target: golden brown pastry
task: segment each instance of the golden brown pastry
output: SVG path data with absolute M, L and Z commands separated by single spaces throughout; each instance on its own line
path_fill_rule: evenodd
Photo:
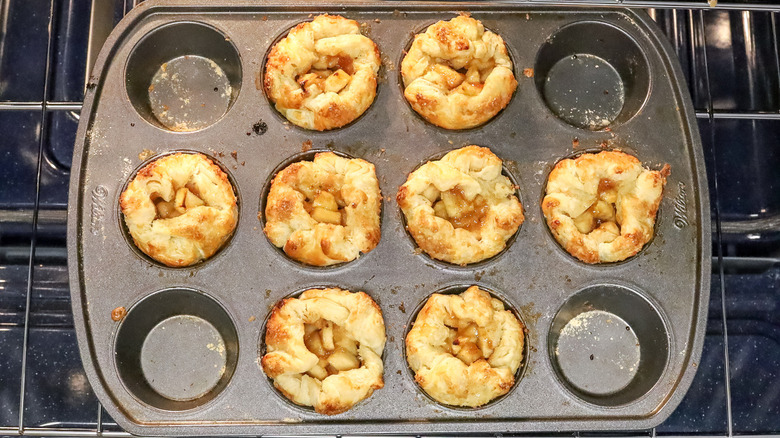
M 614 262 L 623 260 L 638 253 L 653 236 L 655 219 L 663 194 L 663 190 L 669 170 L 668 165 L 661 171 L 652 171 L 644 168 L 636 157 L 617 151 L 604 151 L 596 154 L 586 153 L 575 159 L 565 159 L 556 164 L 549 177 L 542 206 L 548 225 L 556 239 L 567 252 L 587 263 Z
M 435 125 L 448 129 L 467 129 L 483 124 L 492 118 L 508 104 L 517 86 L 505 44 L 500 36 L 485 30 L 481 22 L 464 14 L 447 21 L 440 21 L 428 27 L 425 32 L 416 36 L 407 54 L 402 61 L 401 68 L 405 88 L 404 95 L 416 112 Z
M 237 224 L 238 213 L 236 196 L 226 174 L 208 158 L 201 154 L 177 153 L 157 159 L 141 169 L 120 197 L 120 204 L 127 227 L 137 247 L 150 257 L 171 267 L 188 266 L 211 257 L 231 236 Z
M 304 128 L 321 131 L 341 127 L 358 118 L 372 103 L 376 95 L 377 75 L 380 65 L 379 49 L 372 40 L 360 34 L 360 27 L 357 22 L 340 16 L 320 15 L 310 22 L 301 23 L 289 32 L 288 36 L 277 43 L 270 52 L 266 65 L 264 84 L 267 95 L 276 104 L 276 108 L 291 122 Z
M 276 175 L 272 182 L 265 209 L 266 221 L 264 232 L 275 246 L 282 248 L 292 258 L 310 265 L 325 266 L 355 260 L 361 253 L 367 253 L 377 246 L 381 236 L 380 225 L 381 195 L 373 164 L 361 159 L 352 159 L 341 157 L 331 152 L 317 153 L 313 161 L 302 161 L 291 164 Z
M 483 405 L 509 391 L 515 382 L 515 375 L 522 361 L 524 344 L 523 325 L 510 310 L 505 310 L 502 302 L 476 286 L 472 286 L 460 295 L 433 294 L 422 308 L 406 338 L 407 361 L 415 374 L 415 379 L 425 392 L 439 402 L 450 405 L 475 407 Z
M 472 145 L 449 152 L 440 160 L 426 163 L 410 174 L 405 184 L 398 190 L 397 201 L 406 218 L 407 228 L 419 247 L 433 258 L 460 265 L 473 263 L 492 257 L 504 249 L 507 241 L 518 229 L 524 219 L 522 206 L 514 194 L 516 189 L 508 178 L 502 174 L 502 161 L 487 148 Z
M 305 406 L 313 406 L 316 412 L 329 415 L 342 413 L 384 386 L 382 354 L 385 342 L 385 328 L 380 307 L 364 292 L 354 293 L 336 288 L 307 290 L 297 298 L 285 299 L 274 308 L 267 324 L 265 339 L 267 353 L 263 356 L 261 363 L 264 371 L 274 382 L 274 386 L 293 402 Z

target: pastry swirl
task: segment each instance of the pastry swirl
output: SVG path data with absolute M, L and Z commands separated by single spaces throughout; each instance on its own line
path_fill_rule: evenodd
M 264 371 L 273 381 L 275 387 L 296 404 L 314 407 L 316 412 L 329 415 L 342 413 L 384 386 L 382 354 L 385 342 L 385 328 L 380 307 L 364 292 L 354 293 L 336 288 L 307 290 L 297 298 L 285 299 L 274 308 L 267 324 L 265 339 L 267 353 L 262 357 L 261 364 Z
M 669 170 L 668 165 L 660 171 L 652 171 L 643 167 L 637 158 L 619 151 L 604 151 L 597 153 L 586 153 L 574 159 L 565 159 L 556 164 L 549 176 L 542 207 L 547 223 L 555 238 L 567 252 L 587 263 L 596 263 L 621 261 L 638 253 L 653 236 L 656 215 L 663 195 L 663 190 Z
M 416 36 L 401 65 L 401 70 L 405 88 L 404 95 L 416 112 L 435 125 L 454 130 L 476 127 L 490 120 L 509 103 L 517 85 L 512 69 L 512 64 L 503 40 L 499 35 L 485 30 L 481 22 L 464 14 L 447 21 L 440 21 L 428 27 L 425 32 Z
M 433 294 L 420 311 L 406 339 L 406 348 L 408 364 L 415 373 L 415 379 L 425 392 L 439 402 L 450 405 L 475 407 L 483 405 L 509 391 L 515 382 L 515 375 L 522 361 L 524 344 L 523 325 L 510 310 L 505 310 L 502 302 L 476 286 L 472 286 L 460 295 Z
M 366 111 L 376 97 L 377 75 L 381 63 L 378 48 L 372 40 L 360 34 L 360 27 L 356 21 L 333 15 L 320 15 L 310 22 L 301 23 L 273 47 L 266 62 L 264 85 L 268 97 L 275 103 L 276 109 L 294 124 L 307 129 L 322 131 L 341 127 L 353 121 Z
M 460 265 L 478 262 L 496 255 L 505 248 L 507 240 L 516 232 L 524 219 L 522 206 L 514 194 L 516 189 L 508 178 L 502 174 L 502 161 L 487 148 L 472 145 L 449 152 L 441 160 L 428 162 L 410 174 L 405 184 L 398 190 L 397 201 L 406 218 L 408 229 L 419 247 L 433 258 Z
M 227 175 L 215 164 L 203 154 L 177 153 L 157 159 L 141 169 L 120 197 L 120 206 L 128 229 L 136 246 L 151 258 L 172 267 L 188 266 L 211 257 L 231 236 L 236 226 L 238 217 L 237 199 Z
M 313 161 L 302 161 L 294 163 L 279 172 L 273 179 L 265 208 L 266 222 L 264 231 L 272 243 L 294 259 L 313 266 L 326 266 L 351 261 L 375 248 L 381 237 L 380 223 L 381 195 L 373 164 L 361 159 L 352 159 L 341 157 L 332 152 L 317 153 Z

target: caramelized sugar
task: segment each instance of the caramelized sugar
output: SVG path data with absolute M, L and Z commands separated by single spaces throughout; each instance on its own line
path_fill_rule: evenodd
M 598 228 L 604 223 L 610 222 L 613 223 L 620 229 L 620 225 L 616 219 L 616 208 L 615 203 L 609 201 L 617 199 L 615 191 L 616 185 L 613 180 L 607 178 L 603 178 L 599 180 L 597 198 L 588 208 L 583 214 L 574 219 L 576 225 L 580 232 L 589 233 Z
M 351 76 L 355 73 L 353 62 L 353 59 L 350 57 L 342 54 L 337 56 L 328 56 L 327 61 L 329 67 L 334 71 L 340 69 Z
M 457 186 L 446 193 L 454 196 L 455 203 L 458 214 L 457 216 L 452 216 L 445 218 L 456 228 L 463 228 L 469 231 L 475 231 L 481 228 L 487 215 L 489 208 L 486 201 L 481 195 L 477 195 L 473 200 L 469 201 L 465 196 L 461 188 Z
M 598 193 L 599 197 L 602 197 L 602 195 L 614 189 L 615 187 L 615 183 L 613 180 L 606 178 L 602 178 L 599 182 L 598 189 Z
M 355 71 L 353 60 L 351 57 L 344 55 L 340 55 L 336 56 L 327 56 L 325 60 L 328 67 L 326 70 L 311 69 L 307 72 L 296 77 L 296 81 L 300 86 L 305 88 L 309 85 L 314 84 L 320 89 L 322 89 L 326 79 L 339 70 L 341 70 L 350 76 L 354 75 Z
M 472 96 L 478 94 L 480 90 L 484 87 L 484 82 L 479 71 L 475 69 L 471 71 L 465 68 L 454 69 L 450 62 L 445 61 L 427 66 L 426 72 L 434 71 L 440 75 L 444 80 L 444 84 L 449 91 L 456 90 Z M 489 70 L 493 69 L 492 65 Z
M 321 342 L 320 331 L 316 329 L 304 335 L 304 344 L 308 350 L 316 355 L 321 359 L 326 359 L 334 351 L 330 350 L 331 351 L 326 350 L 322 347 Z M 309 323 L 304 325 L 309 326 Z

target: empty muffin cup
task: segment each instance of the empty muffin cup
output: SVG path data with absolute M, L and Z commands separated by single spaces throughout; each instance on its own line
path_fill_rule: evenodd
M 656 307 L 640 294 L 626 287 L 610 284 L 604 284 L 587 287 L 574 295 L 563 305 L 554 318 L 548 337 L 548 346 L 554 370 L 558 378 L 569 391 L 582 400 L 601 406 L 619 406 L 635 401 L 650 391 L 659 380 L 669 359 L 669 339 L 665 324 Z
M 595 21 L 583 21 L 564 26 L 548 39 L 538 52 L 535 68 L 535 84 L 545 103 L 554 114 L 568 124 L 590 130 L 599 130 L 616 123 L 624 123 L 633 117 L 643 106 L 650 88 L 650 77 L 648 63 L 641 49 L 633 38 L 614 25 Z
M 128 59 L 125 75 L 127 94 L 138 114 L 152 124 L 167 130 L 181 132 L 196 131 L 214 124 L 226 114 L 239 94 L 242 76 L 240 58 L 237 50 L 226 36 L 216 29 L 206 24 L 194 22 L 178 22 L 165 25 L 144 36 L 133 49 Z
M 210 297 L 198 291 L 185 288 L 176 288 L 156 292 L 146 297 L 132 307 L 123 320 L 117 334 L 115 349 L 115 360 L 119 376 L 127 390 L 140 401 L 155 408 L 171 411 L 180 411 L 196 408 L 216 398 L 227 386 L 235 370 L 238 356 L 238 336 L 232 320 L 223 307 Z

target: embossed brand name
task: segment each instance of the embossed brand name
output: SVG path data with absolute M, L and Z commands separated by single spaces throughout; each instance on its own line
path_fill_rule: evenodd
M 102 229 L 102 224 L 105 214 L 105 201 L 109 192 L 104 186 L 99 185 L 92 191 L 91 198 L 91 207 L 90 230 L 93 235 L 99 234 Z
M 685 184 L 681 182 L 678 185 L 678 193 L 675 198 L 674 205 L 674 226 L 679 229 L 681 229 L 685 227 L 689 224 L 687 216 L 687 200 Z

